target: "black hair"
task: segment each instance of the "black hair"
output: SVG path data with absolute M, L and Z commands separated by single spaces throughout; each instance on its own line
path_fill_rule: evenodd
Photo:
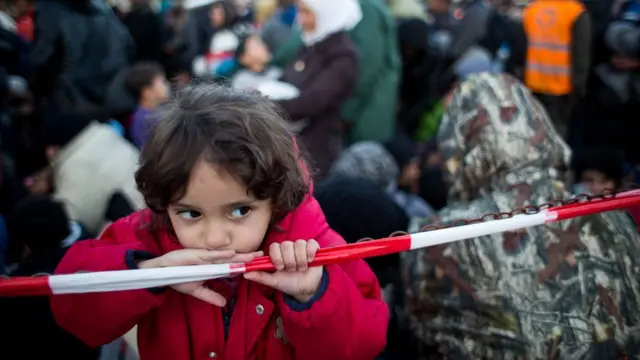
M 415 143 L 410 137 L 403 134 L 400 134 L 391 140 L 387 141 L 383 145 L 396 162 L 401 173 L 405 167 L 411 163 L 418 155 L 418 151 L 417 147 Z
M 136 182 L 149 208 L 157 214 L 166 218 L 167 208 L 185 195 L 193 167 L 202 159 L 222 168 L 246 186 L 248 193 L 260 200 L 271 200 L 275 219 L 296 209 L 309 190 L 308 175 L 302 165 L 303 160 L 294 136 L 288 129 L 282 113 L 276 104 L 259 94 L 235 90 L 229 87 L 207 84 L 194 84 L 176 93 L 175 97 L 164 106 L 161 119 L 154 128 L 140 155 L 140 167 L 136 174 Z
M 126 87 L 138 100 L 145 89 L 151 86 L 157 77 L 166 75 L 163 68 L 159 63 L 146 61 L 144 62 L 140 62 L 135 64 L 129 69 L 126 81 Z
M 575 174 L 576 179 L 579 180 L 584 172 L 588 170 L 592 170 L 600 172 L 615 183 L 616 187 L 618 187 L 622 184 L 624 173 L 624 160 L 622 155 L 614 150 L 603 148 L 590 148 L 576 153 L 572 161 L 571 167 Z
M 93 121 L 90 116 L 76 112 L 61 112 L 45 118 L 41 134 L 41 144 L 43 148 L 50 146 L 55 146 L 64 147 L 67 145 L 87 127 Z

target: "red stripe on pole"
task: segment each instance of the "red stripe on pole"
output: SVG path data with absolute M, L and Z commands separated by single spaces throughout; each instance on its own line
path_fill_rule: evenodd
M 16 277 L 9 279 L 0 279 L 0 297 L 27 296 L 38 296 L 51 295 L 52 291 L 49 285 L 48 276 L 39 276 L 37 277 Z
M 605 212 L 615 210 L 624 210 L 629 207 L 640 205 L 640 197 L 636 196 L 624 196 L 626 197 L 605 199 L 600 201 L 590 201 L 582 203 L 577 206 L 564 206 L 550 209 L 549 212 L 558 214 L 557 215 L 556 221 L 566 220 L 572 218 L 596 214 L 597 213 Z

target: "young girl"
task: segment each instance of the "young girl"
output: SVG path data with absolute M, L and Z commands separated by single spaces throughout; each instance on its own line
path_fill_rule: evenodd
M 373 359 L 383 350 L 389 314 L 375 277 L 363 260 L 321 267 L 308 267 L 318 248 L 344 244 L 344 240 L 328 227 L 319 205 L 311 195 L 311 185 L 294 140 L 275 105 L 260 96 L 209 85 L 200 85 L 180 91 L 167 107 L 142 152 L 136 180 L 149 208 L 114 223 L 99 239 L 76 244 L 70 249 L 56 271 L 61 274 L 83 271 L 101 271 L 250 261 L 266 252 L 279 271 L 272 273 L 250 273 L 232 279 L 180 284 L 166 288 L 56 296 L 51 299 L 52 310 L 59 324 L 89 345 L 98 346 L 113 341 L 138 324 L 138 344 L 141 360 L 224 359 L 297 359 L 304 360 Z

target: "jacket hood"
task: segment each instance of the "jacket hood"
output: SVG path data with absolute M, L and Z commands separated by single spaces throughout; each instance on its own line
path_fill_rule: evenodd
M 445 169 L 445 176 L 450 184 L 450 197 L 463 200 L 471 200 L 483 192 L 499 189 L 505 189 L 515 184 L 532 182 L 543 176 L 557 177 L 556 167 L 568 165 L 571 154 L 571 150 L 556 131 L 543 107 L 524 85 L 511 76 L 482 73 L 472 76 L 454 89 L 441 123 L 437 138 L 439 147 L 444 159 Z

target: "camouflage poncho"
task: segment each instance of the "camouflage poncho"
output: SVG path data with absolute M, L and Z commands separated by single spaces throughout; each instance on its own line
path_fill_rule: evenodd
M 439 246 L 403 254 L 403 274 L 407 292 L 406 314 L 410 327 L 422 343 L 437 351 L 423 354 L 423 358 L 474 359 L 620 359 L 624 356 L 640 355 L 640 239 L 634 225 L 623 212 L 597 215 Z M 545 111 L 522 84 L 509 76 L 480 74 L 457 86 L 442 122 L 438 137 L 452 191 L 449 206 L 436 218 L 415 222 L 412 232 L 431 222 L 450 223 L 459 219 L 468 219 L 570 196 L 553 167 L 569 161 L 570 151 L 552 126 Z

